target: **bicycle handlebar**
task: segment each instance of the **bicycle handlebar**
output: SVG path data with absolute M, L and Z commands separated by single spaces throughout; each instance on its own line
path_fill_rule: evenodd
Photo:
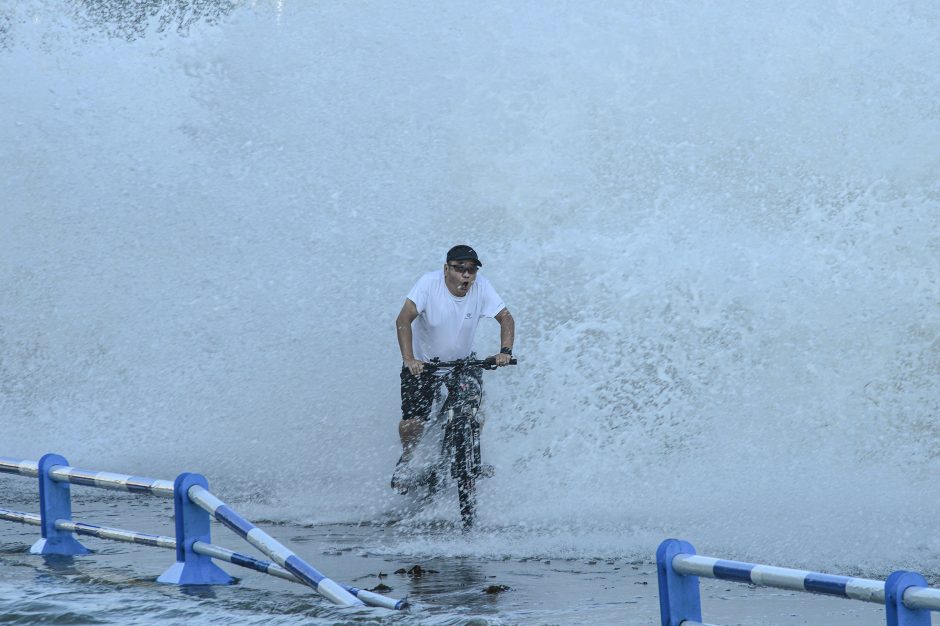
M 451 361 L 442 362 L 435 358 L 430 362 L 425 362 L 425 370 L 431 371 L 442 368 L 457 368 L 471 366 L 478 366 L 488 370 L 492 370 L 497 368 L 494 357 L 490 357 L 486 359 L 462 359 Z M 512 357 L 507 365 L 516 365 L 518 360 Z

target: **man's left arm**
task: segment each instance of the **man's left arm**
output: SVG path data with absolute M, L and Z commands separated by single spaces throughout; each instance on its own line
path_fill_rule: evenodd
M 501 349 L 500 353 L 495 355 L 496 366 L 500 366 L 508 364 L 511 358 L 511 353 L 514 342 L 514 332 L 515 326 L 513 317 L 507 308 L 503 308 L 494 318 L 500 324 L 500 343 Z

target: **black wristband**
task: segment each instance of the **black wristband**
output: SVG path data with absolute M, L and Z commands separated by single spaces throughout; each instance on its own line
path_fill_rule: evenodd
M 512 354 L 512 348 L 508 347 L 502 347 L 500 351 L 500 354 L 506 354 L 511 356 Z

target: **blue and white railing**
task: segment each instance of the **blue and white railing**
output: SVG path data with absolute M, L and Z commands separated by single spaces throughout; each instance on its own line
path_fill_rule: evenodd
M 886 622 L 888 626 L 931 626 L 931 611 L 940 611 L 940 589 L 930 588 L 923 576 L 915 572 L 897 571 L 891 574 L 886 581 L 857 578 L 698 556 L 690 543 L 674 539 L 666 539 L 657 549 L 657 565 L 662 626 L 703 626 L 698 577 L 703 577 L 818 594 L 882 604 L 886 610 Z
M 0 472 L 39 479 L 40 515 L 0 508 L 0 520 L 41 526 L 41 538 L 29 550 L 35 554 L 79 555 L 91 552 L 75 539 L 75 534 L 176 550 L 177 561 L 158 578 L 158 582 L 183 585 L 233 584 L 234 579 L 211 561 L 219 560 L 309 586 L 334 603 L 343 606 L 361 606 L 365 604 L 393 609 L 403 609 L 407 602 L 338 583 L 328 578 L 259 528 L 237 514 L 209 491 L 206 479 L 198 474 L 182 473 L 173 482 L 106 472 L 95 472 L 72 467 L 59 455 L 47 454 L 38 462 L 0 457 Z M 70 484 L 174 498 L 176 538 L 160 536 L 72 521 Z M 210 533 L 210 515 L 242 537 L 275 562 L 268 562 L 212 545 Z

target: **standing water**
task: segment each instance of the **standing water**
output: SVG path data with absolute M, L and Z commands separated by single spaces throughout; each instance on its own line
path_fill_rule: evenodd
M 645 2 L 164 2 L 35 2 L 0 5 L 0 455 L 34 460 L 53 450 L 80 467 L 172 479 L 180 471 L 202 472 L 216 492 L 250 519 L 267 521 L 326 573 L 345 582 L 397 566 L 433 562 L 440 578 L 402 579 L 394 591 L 426 605 L 401 623 L 652 623 L 658 612 L 650 559 L 664 537 L 687 538 L 704 554 L 876 578 L 902 567 L 940 576 L 940 500 L 932 496 L 940 463 L 940 73 L 940 9 L 931 1 L 786 4 Z M 497 472 L 479 487 L 479 528 L 465 536 L 453 530 L 457 503 L 443 499 L 421 507 L 387 488 L 397 454 L 399 352 L 392 322 L 418 275 L 441 265 L 447 247 L 472 243 L 516 319 L 518 366 L 487 377 L 482 454 Z M 387 619 L 331 612 L 299 587 L 246 574 L 241 588 L 193 596 L 152 584 L 172 553 L 103 544 L 99 554 L 62 566 L 23 555 L 36 529 L 0 522 L 0 614 L 127 624 L 131 618 L 92 611 L 95 599 L 118 608 L 143 595 L 134 623 L 210 620 L 238 623 Z M 96 493 L 84 496 L 90 519 L 115 526 L 172 535 L 163 506 Z M 838 623 L 820 605 L 788 595 L 760 623 Z M 35 497 L 19 477 L 0 476 L 0 507 L 36 511 Z M 477 334 L 480 354 L 498 351 L 498 326 L 490 319 Z M 87 599 L 76 608 L 51 600 L 59 594 Z M 511 591 L 485 596 L 481 588 L 506 581 Z M 717 586 L 726 599 L 756 594 Z M 875 612 L 844 622 L 880 624 Z M 743 598 L 731 614 L 746 618 Z

